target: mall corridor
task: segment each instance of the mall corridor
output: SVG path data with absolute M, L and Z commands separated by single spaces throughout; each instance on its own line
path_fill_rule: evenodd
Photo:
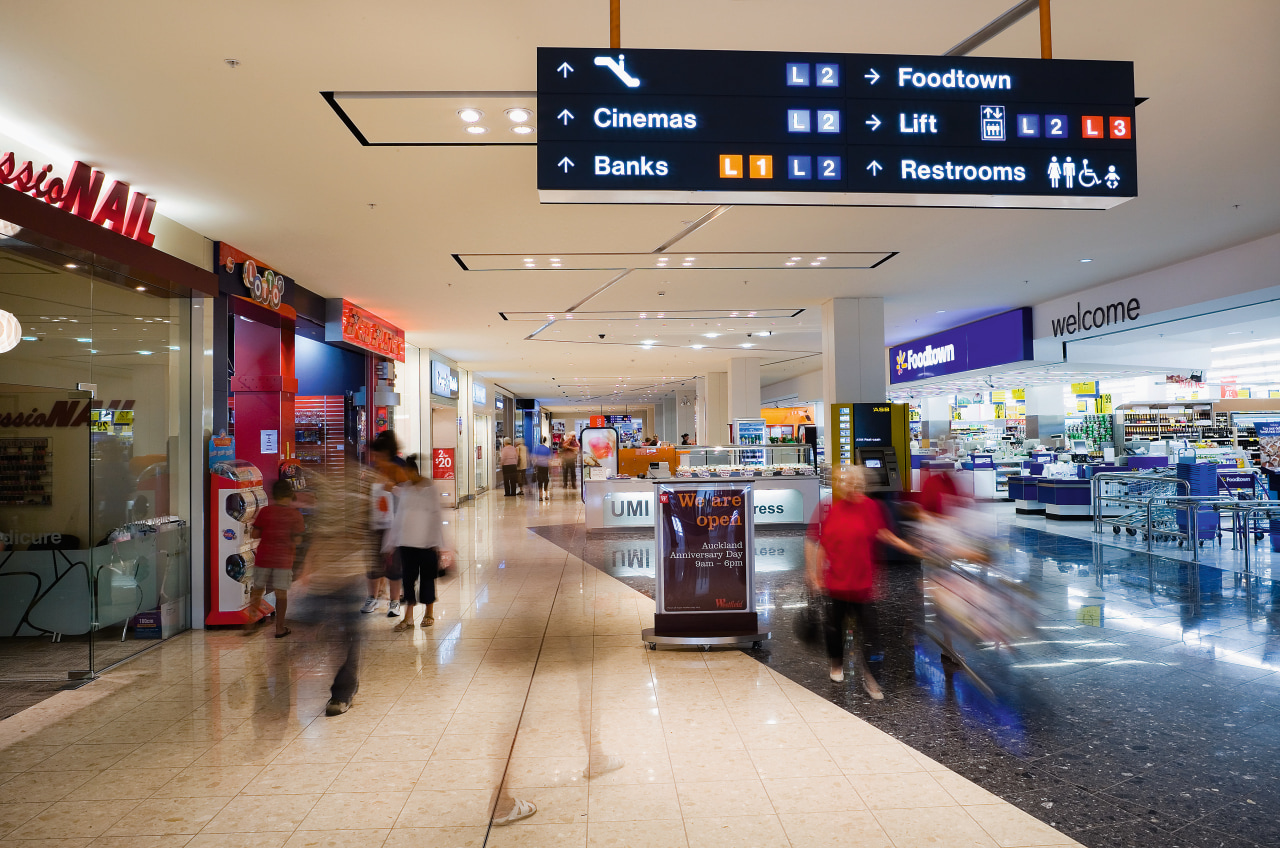
M 434 626 L 396 635 L 383 607 L 365 622 L 368 639 L 359 694 L 348 714 L 324 716 L 331 674 L 324 634 L 297 625 L 287 639 L 272 639 L 269 626 L 247 637 L 236 631 L 193 631 L 168 641 L 77 691 L 66 691 L 0 724 L 0 842 L 20 848 L 103 846 L 445 848 L 488 845 L 683 848 L 758 846 L 1064 846 L 1078 843 L 741 651 L 646 651 L 638 636 L 654 615 L 652 600 L 530 530 L 581 525 L 581 504 L 558 488 L 550 504 L 491 495 L 460 508 L 449 530 L 462 568 L 442 586 Z M 536 804 L 537 814 L 505 828 L 488 826 L 503 783 L 508 797 Z M 850 678 L 851 697 L 864 699 Z

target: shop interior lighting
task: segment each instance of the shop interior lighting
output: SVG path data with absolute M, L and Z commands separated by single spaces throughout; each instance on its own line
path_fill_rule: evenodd
M 153 355 L 153 351 L 143 350 L 138 350 L 137 353 L 144 356 L 149 355 Z
M 80 343 L 91 343 L 93 339 L 89 338 L 78 338 L 74 340 Z
M 68 263 L 64 265 L 64 267 L 70 269 L 74 269 L 78 268 L 78 265 L 74 263 Z
M 1231 345 L 1215 347 L 1211 348 L 1211 352 L 1215 353 L 1225 351 L 1246 349 L 1256 347 L 1280 344 L 1280 338 L 1241 343 Z
M 474 134 L 483 134 L 487 132 L 487 128 L 481 126 L 475 125 L 470 125 L 465 128 L 467 133 Z
M 512 122 L 519 124 L 525 123 L 531 116 L 530 111 L 522 108 L 513 108 L 505 110 L 505 113 Z
M 460 119 L 467 123 L 474 123 L 478 121 L 483 117 L 484 113 L 478 109 L 470 108 L 464 108 L 457 112 Z

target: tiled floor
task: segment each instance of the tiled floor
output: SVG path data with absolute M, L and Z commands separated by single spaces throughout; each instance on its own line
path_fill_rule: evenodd
M 578 501 L 559 492 L 553 505 L 492 495 L 458 512 L 452 528 L 463 569 L 443 590 L 434 628 L 395 635 L 384 615 L 368 616 L 369 643 L 359 696 L 349 714 L 324 717 L 332 668 L 323 634 L 299 628 L 286 640 L 224 632 L 186 634 L 77 691 L 64 692 L 0 724 L 0 842 L 21 848 L 207 846 L 395 846 L 748 846 L 1072 846 L 1072 840 L 850 713 L 741 652 L 646 652 L 637 636 L 654 611 L 650 599 L 528 530 L 528 524 L 572 524 L 582 520 Z M 489 828 L 490 814 L 503 795 L 536 802 L 537 815 L 507 828 Z
M 901 562 L 886 569 L 880 610 L 887 655 L 879 676 L 888 696 L 882 703 L 869 700 L 857 686 L 830 684 L 822 657 L 791 637 L 792 617 L 804 603 L 801 533 L 756 528 L 757 602 L 774 638 L 752 657 L 1088 846 L 1280 846 L 1280 828 L 1271 812 L 1280 798 L 1280 762 L 1266 754 L 1280 741 L 1280 584 L 1260 576 L 1249 581 L 1224 570 L 1012 525 L 993 507 L 983 519 L 1002 541 L 999 557 L 1036 593 L 1041 628 L 1010 657 L 969 656 L 997 693 L 986 697 L 967 675 L 946 668 L 925 630 L 919 566 Z M 643 592 L 653 591 L 653 541 L 643 532 L 587 536 L 578 525 L 538 526 L 537 532 Z

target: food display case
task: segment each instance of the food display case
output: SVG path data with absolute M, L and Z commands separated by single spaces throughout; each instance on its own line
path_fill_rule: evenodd
M 671 477 L 685 479 L 749 479 L 753 481 L 756 525 L 802 525 L 808 521 L 820 500 L 820 483 L 812 462 L 812 446 L 805 444 L 771 445 L 683 446 L 675 448 L 676 467 L 670 469 Z M 652 480 L 641 477 L 611 476 L 607 479 L 583 481 L 587 530 L 598 530 L 652 527 L 654 522 L 654 494 Z M 763 464 L 745 464 L 744 457 L 763 452 Z

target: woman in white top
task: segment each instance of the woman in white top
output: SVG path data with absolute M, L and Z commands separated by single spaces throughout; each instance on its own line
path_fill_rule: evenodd
M 421 474 L 418 465 L 418 455 L 413 455 L 406 460 L 407 481 L 396 487 L 397 501 L 392 525 L 383 542 L 383 553 L 398 552 L 403 572 L 403 619 L 392 628 L 396 633 L 413 628 L 414 606 L 420 601 L 426 605 L 423 627 L 434 624 L 433 607 L 436 599 L 435 584 L 440 564 L 440 551 L 443 546 L 442 514 L 439 497 L 430 479 Z

